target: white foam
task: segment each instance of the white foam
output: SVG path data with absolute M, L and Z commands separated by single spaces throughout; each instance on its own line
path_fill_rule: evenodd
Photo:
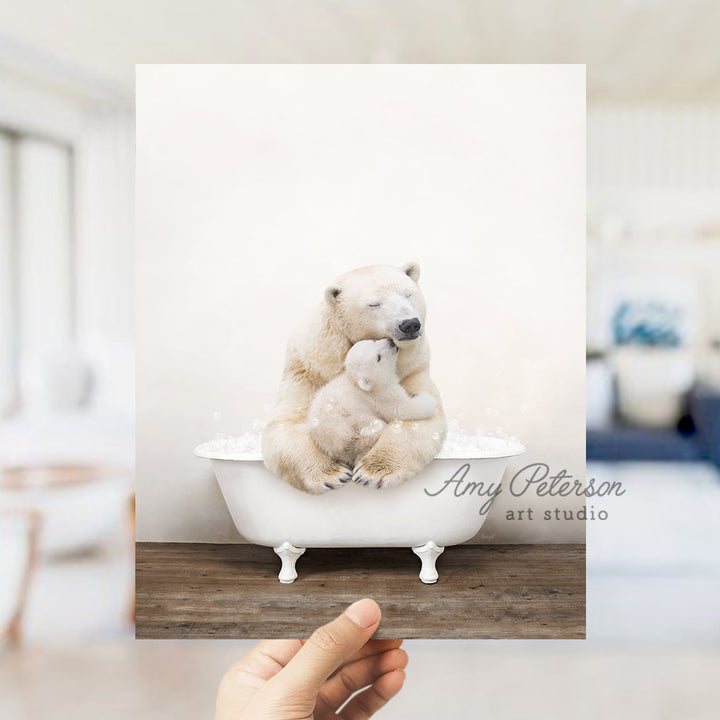
M 227 455 L 240 454 L 257 455 L 261 454 L 262 435 L 262 431 L 251 430 L 239 436 L 235 436 L 222 434 L 217 434 L 215 438 L 209 442 L 205 443 L 203 447 L 209 451 Z
M 439 454 L 440 457 L 457 457 L 464 458 L 490 456 L 513 455 L 523 452 L 525 448 L 513 437 L 494 437 L 477 434 L 451 423 L 444 443 Z M 239 436 L 219 434 L 212 440 L 199 447 L 197 454 L 207 457 L 219 457 L 243 459 L 261 459 L 262 431 L 254 422 L 254 428 Z M 398 434 L 402 431 L 404 423 L 396 421 L 399 427 Z

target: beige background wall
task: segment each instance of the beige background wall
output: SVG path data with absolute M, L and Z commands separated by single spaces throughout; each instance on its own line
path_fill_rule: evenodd
M 585 225 L 585 79 L 584 66 L 365 66 L 139 66 L 137 74 L 137 225 L 136 271 L 138 540 L 151 541 L 239 541 L 207 462 L 192 457 L 192 447 L 219 432 L 242 434 L 273 400 L 278 386 L 287 336 L 306 317 L 336 274 L 364 263 L 419 261 L 428 308 L 428 335 L 433 349 L 432 374 L 443 395 L 448 414 L 472 429 L 494 430 L 498 425 L 528 445 L 522 463 L 538 461 L 584 476 Z M 526 497 L 512 501 L 506 493 L 495 505 L 479 539 L 493 542 L 582 541 L 583 523 L 505 521 L 506 508 L 580 507 L 581 501 L 561 503 Z

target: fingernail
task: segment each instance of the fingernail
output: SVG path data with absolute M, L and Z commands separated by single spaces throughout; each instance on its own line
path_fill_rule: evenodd
M 377 623 L 380 617 L 379 608 L 375 602 L 367 597 L 354 603 L 346 609 L 345 614 L 356 624 L 365 629 Z

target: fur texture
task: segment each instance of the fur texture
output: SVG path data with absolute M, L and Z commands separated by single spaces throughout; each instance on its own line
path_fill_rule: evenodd
M 396 370 L 398 348 L 393 340 L 363 340 L 352 346 L 345 359 L 345 371 L 318 391 L 310 408 L 309 419 L 310 435 L 317 446 L 328 456 L 354 468 L 358 460 L 369 451 L 388 423 L 398 420 L 426 420 L 434 414 L 437 404 L 434 397 L 424 390 L 411 397 L 400 384 Z
M 420 269 L 416 263 L 408 263 L 402 268 L 380 265 L 363 267 L 345 274 L 335 283 L 326 289 L 324 302 L 307 328 L 289 343 L 277 408 L 263 435 L 263 454 L 266 467 L 297 488 L 313 493 L 320 493 L 339 486 L 350 479 L 377 487 L 388 488 L 403 482 L 414 475 L 438 453 L 446 433 L 446 423 L 439 394 L 429 375 L 430 352 L 425 331 L 426 305 L 418 283 Z M 394 433 L 390 426 L 385 427 L 372 447 L 353 468 L 323 453 L 312 439 L 308 425 L 309 409 L 316 394 L 329 382 L 343 373 L 344 360 L 351 347 L 361 340 L 381 340 L 391 338 L 399 349 L 396 361 L 396 372 L 402 386 L 409 396 L 424 391 L 435 397 L 437 407 L 431 418 L 404 425 L 401 433 Z

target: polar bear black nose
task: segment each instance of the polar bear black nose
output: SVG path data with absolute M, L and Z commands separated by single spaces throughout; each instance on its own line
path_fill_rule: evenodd
M 413 318 L 406 320 L 402 321 L 399 325 L 399 330 L 403 333 L 409 335 L 414 335 L 418 333 L 421 327 L 421 321 L 417 318 Z

